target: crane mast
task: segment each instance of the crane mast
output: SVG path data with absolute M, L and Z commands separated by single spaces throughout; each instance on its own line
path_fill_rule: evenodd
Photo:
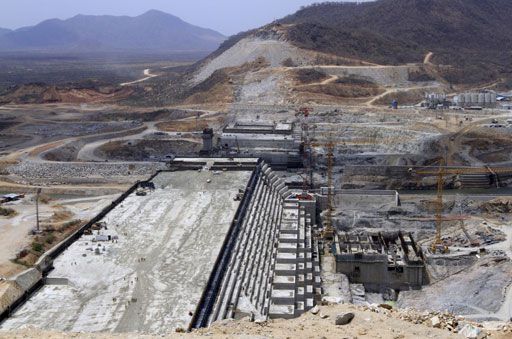
M 334 147 L 335 143 L 331 140 L 326 144 L 327 148 L 327 187 L 328 191 L 327 198 L 327 211 L 326 215 L 325 226 L 323 236 L 326 240 L 334 240 L 333 215 L 333 207 L 334 203 L 333 200 L 334 196 L 333 181 L 334 154 Z
M 444 177 L 447 175 L 476 174 L 488 174 L 496 177 L 499 173 L 512 174 L 512 168 L 506 167 L 498 167 L 492 168 L 488 166 L 483 168 L 474 167 L 464 168 L 446 168 L 444 160 L 441 160 L 439 168 L 437 171 L 429 170 L 420 170 L 418 171 L 411 168 L 408 171 L 416 174 L 427 175 L 437 175 L 437 183 L 436 212 L 435 218 L 436 220 L 436 229 L 434 241 L 431 244 L 430 248 L 433 253 L 440 251 L 444 253 L 448 252 L 448 247 L 442 242 L 443 220 L 443 202 L 444 184 L 445 182 Z

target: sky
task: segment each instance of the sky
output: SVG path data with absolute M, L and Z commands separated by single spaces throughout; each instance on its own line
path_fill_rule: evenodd
M 34 25 L 44 20 L 53 18 L 66 19 L 78 14 L 100 15 L 104 14 L 137 16 L 151 9 L 157 9 L 175 15 L 192 24 L 216 30 L 226 35 L 231 35 L 249 29 L 258 27 L 294 12 L 302 6 L 317 2 L 313 0 L 0 0 L 0 27 L 12 29 Z

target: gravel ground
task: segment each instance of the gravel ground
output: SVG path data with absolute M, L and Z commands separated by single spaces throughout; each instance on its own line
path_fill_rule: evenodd
M 165 167 L 165 163 L 76 163 L 56 162 L 52 163 L 24 162 L 9 167 L 7 170 L 10 174 L 26 179 L 31 180 L 44 179 L 48 181 L 56 181 L 60 183 L 65 182 L 69 179 L 88 178 L 106 178 L 106 179 L 119 176 L 148 176 Z
M 483 258 L 468 269 L 452 276 L 450 278 L 426 287 L 419 291 L 405 291 L 400 293 L 400 297 L 398 303 L 399 307 L 414 307 L 423 310 L 437 310 L 442 311 L 447 310 L 451 312 L 464 315 L 477 314 L 482 314 L 482 318 L 487 313 L 489 318 L 494 318 L 494 313 L 498 311 L 504 299 L 507 286 L 512 283 L 512 263 L 508 260 L 503 261 L 503 258 L 492 258 Z
M 229 67 L 236 67 L 255 60 L 262 57 L 273 67 L 280 67 L 284 61 L 290 58 L 297 65 L 302 65 L 311 64 L 312 60 L 308 60 L 305 53 L 298 48 L 293 46 L 288 42 L 276 40 L 265 40 L 258 38 L 246 38 L 241 40 L 231 48 L 226 51 L 219 56 L 209 62 L 198 71 L 193 82 L 198 83 L 205 80 L 218 69 Z
M 445 329 L 433 328 L 429 322 L 422 323 L 416 320 L 422 318 L 410 312 L 405 313 L 376 308 L 371 310 L 367 307 L 359 307 L 351 305 L 337 305 L 333 306 L 321 306 L 317 315 L 308 313 L 299 318 L 290 320 L 276 320 L 260 323 L 251 322 L 246 319 L 235 321 L 228 320 L 216 323 L 212 327 L 189 333 L 170 333 L 158 337 L 175 338 L 270 338 L 357 338 L 410 339 L 425 338 L 464 338 L 464 336 L 449 331 Z M 31 328 L 9 332 L 0 332 L 0 338 L 47 338 L 51 339 L 74 338 L 104 339 L 109 338 L 157 338 L 152 336 L 145 336 L 138 333 L 119 334 L 105 333 L 76 333 L 46 332 Z M 483 337 L 491 333 L 492 338 L 501 339 L 510 338 L 512 326 L 505 325 L 499 330 L 478 329 Z M 334 325 L 336 315 L 352 311 L 356 317 L 347 325 Z

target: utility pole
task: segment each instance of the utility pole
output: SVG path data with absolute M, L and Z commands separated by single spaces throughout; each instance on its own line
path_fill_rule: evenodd
M 41 188 L 38 188 L 36 192 L 36 232 L 39 233 L 40 233 L 39 213 L 39 197 L 42 190 Z

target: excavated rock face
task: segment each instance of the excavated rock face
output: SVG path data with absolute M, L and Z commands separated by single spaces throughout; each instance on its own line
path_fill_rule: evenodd
M 512 213 L 512 201 L 507 199 L 502 198 L 498 198 L 485 203 L 481 206 L 481 210 L 484 212 L 491 213 Z

